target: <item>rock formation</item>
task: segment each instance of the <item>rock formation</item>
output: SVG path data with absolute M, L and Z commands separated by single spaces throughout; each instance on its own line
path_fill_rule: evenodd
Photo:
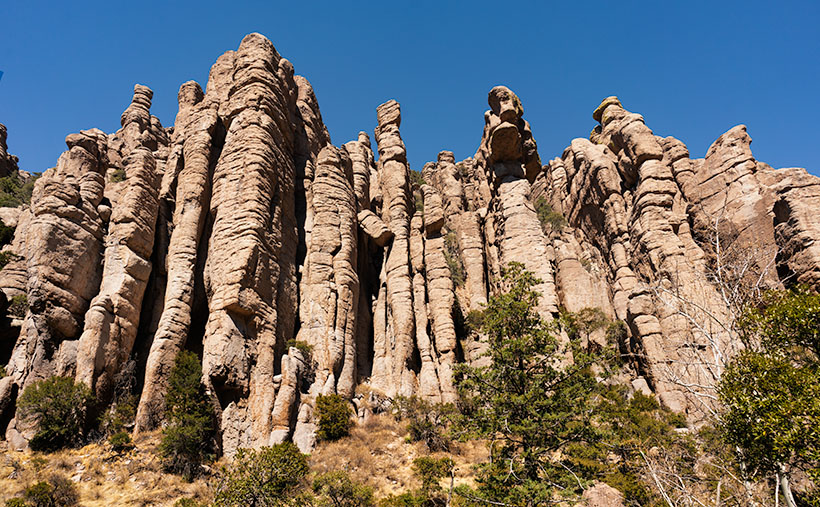
M 5 177 L 17 171 L 18 158 L 8 153 L 7 138 L 7 129 L 5 125 L 0 124 L 0 177 Z
M 0 380 L 0 428 L 14 446 L 24 446 L 32 428 L 15 418 L 17 396 L 29 383 L 54 375 L 70 376 L 92 387 L 103 408 L 126 384 L 139 399 L 135 432 L 147 431 L 163 425 L 168 375 L 179 353 L 187 348 L 201 357 L 204 385 L 214 407 L 222 453 L 292 439 L 305 451 L 315 443 L 317 395 L 341 394 L 364 416 L 374 401 L 415 395 L 434 403 L 455 401 L 454 368 L 461 361 L 482 364 L 483 338 L 463 323 L 469 312 L 480 310 L 501 287 L 503 269 L 518 261 L 539 278 L 539 315 L 552 322 L 564 312 L 592 311 L 625 326 L 593 330 L 585 346 L 617 346 L 631 366 L 627 381 L 632 389 L 654 391 L 664 404 L 696 421 L 708 407 L 706 400 L 726 357 L 738 349 L 737 337 L 719 324 L 732 318 L 735 306 L 721 290 L 713 268 L 745 262 L 742 272 L 768 287 L 804 283 L 820 288 L 820 223 L 813 212 L 820 204 L 820 180 L 801 169 L 775 169 L 754 159 L 745 126 L 734 127 L 717 140 L 702 159 L 692 159 L 682 141 L 655 136 L 640 115 L 627 111 L 616 97 L 607 97 L 592 115 L 598 124 L 588 139 L 573 139 L 562 155 L 543 165 L 520 99 L 503 85 L 492 89 L 476 156 L 458 162 L 448 150 L 413 174 L 400 132 L 401 108 L 393 99 L 376 108 L 376 156 L 367 132 L 342 145 L 332 145 L 312 88 L 261 34 L 252 34 L 213 63 L 205 91 L 195 81 L 182 84 L 174 127 L 165 128 L 150 113 L 152 91 L 138 84 L 117 133 L 86 130 L 66 137 L 67 151 L 36 183 L 31 204 L 2 212 L 16 232 L 4 251 L 15 254 L 0 272 L 0 288 L 6 300 L 26 294 L 28 309 L 24 317 L 4 320 L 0 356 L 8 375 Z M 16 159 L 7 154 L 5 127 L 0 126 L 0 177 L 16 170 Z M 578 338 L 560 330 L 562 343 Z

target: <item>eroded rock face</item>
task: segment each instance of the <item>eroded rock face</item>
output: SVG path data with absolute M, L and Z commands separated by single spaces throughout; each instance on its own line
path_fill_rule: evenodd
M 409 169 L 407 165 L 405 147 L 399 132 L 401 116 L 399 103 L 390 100 L 377 108 L 378 124 L 375 134 L 379 153 L 378 176 L 383 197 L 382 218 L 393 233 L 393 238 L 389 248 L 385 253 L 383 282 L 374 322 L 374 343 L 374 355 L 371 382 L 373 387 L 392 397 L 398 395 L 410 396 L 414 393 L 417 379 L 411 363 L 415 340 L 415 327 L 412 280 L 410 265 L 410 206 Z
M 313 182 L 313 203 L 315 222 L 303 271 L 300 312 L 301 325 L 296 339 L 310 345 L 315 365 L 314 394 L 338 394 L 350 399 L 355 391 L 357 361 L 356 338 L 356 317 L 359 294 L 359 283 L 357 271 L 357 220 L 351 160 L 346 150 L 328 146 L 320 152 Z
M 14 173 L 18 170 L 18 158 L 8 153 L 7 136 L 7 129 L 5 125 L 0 124 L 0 177 L 4 177 Z
M 103 258 L 103 271 L 100 286 L 84 317 L 84 329 L 77 348 L 76 379 L 91 386 L 98 400 L 109 400 L 113 392 L 115 377 L 129 359 L 136 337 L 143 297 L 152 269 L 151 258 L 159 206 L 158 195 L 161 169 L 157 170 L 157 162 L 149 146 L 156 147 L 157 140 L 152 137 L 150 131 L 151 118 L 149 113 L 151 92 L 148 88 L 137 85 L 132 103 L 123 115 L 123 130 L 128 140 L 139 139 L 139 143 L 126 143 L 126 149 L 131 149 L 123 160 L 126 186 L 110 216 Z
M 491 109 L 485 113 L 485 129 L 481 144 L 475 158 L 479 168 L 486 174 L 492 190 L 485 230 L 492 229 L 492 233 L 486 235 L 493 278 L 497 284 L 504 267 L 513 262 L 520 262 L 541 281 L 534 289 L 542 294 L 537 309 L 542 318 L 550 320 L 558 313 L 558 302 L 554 282 L 553 260 L 543 231 L 530 197 L 531 189 L 530 180 L 534 180 L 540 168 L 540 161 L 529 125 L 522 118 L 523 108 L 517 96 L 505 87 L 494 87 L 488 98 Z
M 163 425 L 168 376 L 181 349 L 201 355 L 204 385 L 211 398 L 224 454 L 292 439 L 305 452 L 315 444 L 317 395 L 336 393 L 352 401 L 362 419 L 397 396 L 419 396 L 432 403 L 457 401 L 453 373 L 457 363 L 485 364 L 486 340 L 463 324 L 469 311 L 480 310 L 502 287 L 502 271 L 511 262 L 520 262 L 540 279 L 538 313 L 551 321 L 562 311 L 589 312 L 626 323 L 612 334 L 602 327 L 584 337 L 586 347 L 617 346 L 634 367 L 624 381 L 630 389 L 655 394 L 668 406 L 698 419 L 725 359 L 737 350 L 737 338 L 716 323 L 733 317 L 733 305 L 714 286 L 714 263 L 755 247 L 753 273 L 768 287 L 820 282 L 820 226 L 815 211 L 820 205 L 820 180 L 799 169 L 776 170 L 753 159 L 746 127 L 736 126 L 717 140 L 703 159 L 692 159 L 682 141 L 655 136 L 639 115 L 627 111 L 616 97 L 606 98 L 592 115 L 598 124 L 588 139 L 574 139 L 561 156 L 543 166 L 520 99 L 503 85 L 490 90 L 483 134 L 475 156 L 459 162 L 446 150 L 412 179 L 400 130 L 401 107 L 392 99 L 376 108 L 378 162 L 367 134 L 333 147 L 312 88 L 262 35 L 251 34 L 212 65 L 205 93 L 196 82 L 183 83 L 178 92 L 179 110 L 172 130 L 150 114 L 152 91 L 138 84 L 117 132 L 107 134 L 95 129 L 67 136 L 68 151 L 37 182 L 30 206 L 2 212 L 3 221 L 17 228 L 5 251 L 17 255 L 0 273 L 0 309 L 13 297 L 26 294 L 29 308 L 24 318 L 7 319 L 0 332 L 0 358 L 10 375 L 0 380 L 0 416 L 7 439 L 23 447 L 32 429 L 14 418 L 16 397 L 31 382 L 54 375 L 70 375 L 92 387 L 103 404 L 115 399 L 122 380 L 139 399 L 135 431 L 147 431 Z M 0 129 L 0 177 L 16 161 L 7 154 L 5 127 Z M 620 502 L 606 490 L 596 490 L 587 503 Z M 572 338 L 559 330 L 563 344 Z

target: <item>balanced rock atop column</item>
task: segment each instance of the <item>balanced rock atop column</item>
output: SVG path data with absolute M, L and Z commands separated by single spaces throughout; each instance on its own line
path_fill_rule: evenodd
M 488 98 L 491 109 L 485 113 L 485 126 L 481 144 L 475 158 L 477 164 L 485 174 L 492 187 L 491 216 L 485 221 L 485 236 L 489 239 L 487 247 L 490 261 L 497 264 L 491 267 L 493 283 L 498 284 L 503 270 L 512 262 L 521 263 L 541 281 L 535 288 L 541 295 L 538 305 L 538 313 L 549 321 L 558 313 L 558 301 L 555 289 L 553 268 L 547 240 L 530 197 L 531 188 L 530 181 L 534 181 L 541 168 L 536 146 L 528 123 L 522 119 L 523 108 L 517 96 L 506 87 L 499 86 L 492 89 Z M 486 229 L 492 229 L 488 235 Z
M 8 311 L 10 298 L 26 295 L 24 312 L 0 320 L 0 353 L 7 375 L 0 380 L 0 431 L 19 448 L 34 434 L 32 423 L 16 418 L 16 399 L 31 383 L 59 374 L 91 386 L 99 403 L 93 411 L 108 410 L 132 395 L 139 399 L 134 432 L 151 431 L 166 424 L 165 401 L 170 373 L 182 350 L 197 353 L 202 366 L 202 383 L 217 422 L 218 450 L 229 457 L 242 447 L 261 447 L 292 439 L 306 453 L 316 442 L 318 395 L 338 394 L 364 419 L 399 396 L 418 396 L 432 403 L 457 401 L 454 373 L 459 362 L 486 364 L 487 337 L 465 325 L 466 317 L 503 290 L 503 272 L 510 263 L 520 263 L 539 280 L 537 314 L 548 322 L 567 311 L 625 323 L 587 333 L 585 346 L 617 346 L 627 361 L 625 388 L 653 391 L 666 406 L 697 420 L 707 411 L 722 360 L 739 351 L 740 340 L 723 322 L 736 310 L 719 289 L 714 267 L 740 261 L 762 290 L 805 283 L 820 289 L 820 180 L 801 169 L 775 169 L 754 159 L 745 126 L 734 127 L 714 142 L 703 159 L 693 159 L 681 140 L 658 136 L 616 97 L 605 98 L 592 114 L 597 124 L 588 138 L 573 139 L 561 155 L 543 165 L 520 99 L 504 85 L 490 89 L 483 133 L 475 156 L 458 162 L 449 150 L 412 173 L 401 132 L 401 107 L 394 99 L 376 107 L 376 153 L 366 132 L 342 145 L 332 146 L 313 88 L 262 34 L 251 34 L 213 63 L 205 89 L 193 80 L 180 85 L 175 125 L 166 129 L 151 112 L 152 90 L 137 84 L 116 132 L 85 130 L 66 137 L 67 151 L 35 183 L 31 203 L 1 214 L 15 234 L 2 250 L 12 260 L 0 271 L 0 307 Z M 5 128 L 0 124 L 0 177 L 15 175 L 17 160 L 8 154 Z M 559 343 L 579 338 L 556 326 Z M 575 360 L 569 353 L 554 358 L 560 365 Z

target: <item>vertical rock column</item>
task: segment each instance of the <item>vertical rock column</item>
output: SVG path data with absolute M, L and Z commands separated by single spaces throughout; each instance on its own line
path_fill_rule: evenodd
M 494 240 L 490 245 L 490 249 L 497 249 L 497 256 L 502 268 L 511 262 L 520 262 L 543 282 L 534 287 L 541 295 L 537 308 L 539 315 L 550 321 L 558 311 L 558 303 L 551 260 L 547 246 L 547 241 L 530 198 L 530 182 L 534 180 L 541 168 L 535 143 L 528 125 L 522 118 L 523 108 L 517 96 L 506 87 L 498 86 L 489 91 L 488 102 L 491 109 L 485 113 L 485 131 L 475 159 L 488 176 L 493 192 L 492 212 L 494 216 L 487 226 L 496 229 L 488 235 L 488 240 Z M 489 252 L 490 259 L 497 257 Z
M 66 143 L 69 149 L 61 155 L 56 167 L 47 171 L 36 183 L 32 199 L 31 220 L 26 230 L 25 253 L 28 275 L 27 293 L 29 308 L 7 369 L 8 376 L 0 380 L 0 406 L 6 412 L 13 409 L 13 397 L 31 382 L 57 374 L 74 375 L 77 340 L 83 328 L 83 318 L 91 300 L 98 292 L 101 276 L 101 260 L 103 247 L 104 223 L 98 210 L 103 196 L 104 175 L 108 165 L 106 135 L 97 129 L 67 136 Z M 2 413 L 0 419 L 6 419 L 10 414 Z M 8 430 L 14 432 L 12 423 Z
M 17 157 L 8 154 L 7 137 L 7 129 L 5 125 L 0 124 L 0 177 L 4 177 L 14 173 L 18 170 L 17 163 Z
M 357 272 L 357 217 L 351 162 L 346 150 L 328 146 L 320 152 L 312 187 L 315 219 L 304 269 L 300 311 L 301 325 L 297 339 L 310 345 L 316 365 L 315 379 L 311 394 L 338 394 L 347 398 L 353 395 L 356 379 L 356 317 L 359 293 L 359 280 Z
M 144 144 L 151 120 L 149 111 L 152 93 L 147 87 L 136 85 L 132 103 L 122 116 L 123 131 L 133 143 L 124 160 L 127 185 L 123 194 L 113 209 L 105 248 L 102 280 L 99 292 L 93 300 L 85 318 L 85 327 L 78 346 L 76 378 L 90 386 L 100 401 L 108 400 L 114 389 L 114 378 L 130 355 L 136 335 L 143 295 L 151 272 L 151 258 L 158 207 L 159 176 L 153 154 Z
M 360 283 L 357 324 L 357 365 L 358 381 L 371 375 L 373 363 L 373 313 L 372 302 L 377 296 L 379 289 L 379 272 L 382 264 L 373 257 L 381 258 L 380 253 L 392 238 L 392 233 L 376 213 L 371 210 L 371 179 L 375 190 L 379 191 L 378 174 L 375 167 L 374 158 L 369 137 L 366 132 L 360 132 L 357 140 L 348 142 L 344 146 L 351 159 L 353 174 L 353 187 L 357 202 L 359 231 L 357 267 Z
M 425 277 L 425 254 L 424 219 L 421 211 L 417 211 L 411 221 L 410 254 L 413 273 L 413 302 L 416 327 L 415 334 L 415 343 L 419 353 L 420 363 L 418 395 L 432 404 L 442 402 L 438 369 L 439 365 L 429 331 L 430 331 L 427 298 L 427 289 Z
M 162 420 L 168 375 L 180 350 L 184 345 L 190 330 L 198 249 L 205 224 L 210 196 L 210 166 L 213 147 L 213 137 L 217 122 L 216 104 L 210 101 L 203 103 L 202 89 L 194 82 L 187 82 L 181 87 L 179 93 L 179 106 L 174 139 L 175 149 L 170 159 L 163 183 L 163 193 L 170 193 L 175 185 L 173 227 L 166 256 L 167 278 L 163 309 L 147 360 L 144 385 L 137 413 L 136 430 L 141 431 L 155 428 Z
M 441 198 L 436 189 L 429 185 L 422 185 L 424 203 L 424 260 L 427 290 L 427 307 L 433 333 L 433 354 L 437 364 L 439 388 L 443 402 L 455 402 L 457 397 L 453 383 L 453 373 L 457 341 L 453 316 L 453 311 L 455 300 L 454 285 L 445 254 L 445 239 L 441 232 L 444 222 L 444 211 Z
M 410 210 L 409 171 L 407 164 L 405 147 L 399 133 L 400 117 L 400 105 L 392 99 L 377 108 L 378 124 L 375 133 L 379 151 L 379 166 L 381 189 L 384 197 L 382 216 L 395 237 L 387 251 L 382 274 L 382 286 L 374 317 L 374 359 L 372 377 L 372 385 L 389 396 L 414 394 L 416 379 L 411 363 L 414 346 L 415 329 L 412 285 L 409 252 L 410 230 Z
M 462 305 L 466 311 L 480 309 L 487 301 L 483 239 L 478 212 L 468 206 L 459 170 L 454 161 L 453 152 L 441 151 L 436 163 L 426 165 L 423 174 L 425 179 L 438 190 L 442 198 L 446 227 L 456 233 L 465 273 L 465 281 L 464 286 L 468 297 L 466 303 Z
M 205 284 L 208 297 L 209 316 L 205 331 L 203 369 L 206 384 L 215 394 L 222 410 L 221 425 L 224 452 L 231 454 L 234 448 L 268 444 L 272 428 L 271 417 L 275 395 L 274 377 L 278 359 L 275 355 L 278 327 L 289 325 L 279 320 L 282 294 L 282 263 L 295 263 L 296 234 L 295 230 L 293 136 L 289 123 L 292 96 L 286 86 L 291 64 L 279 56 L 270 41 L 257 33 L 245 37 L 235 55 L 233 78 L 226 103 L 220 104 L 220 114 L 228 127 L 224 146 L 213 173 L 213 191 L 210 207 L 213 223 L 205 272 Z M 292 237 L 293 258 L 283 258 L 283 242 Z M 295 307 L 295 300 L 286 304 Z

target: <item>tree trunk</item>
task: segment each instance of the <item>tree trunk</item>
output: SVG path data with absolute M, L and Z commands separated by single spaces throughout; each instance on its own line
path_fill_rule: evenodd
M 787 507 L 797 507 L 797 505 L 792 494 L 791 488 L 789 482 L 789 475 L 787 469 L 785 465 L 780 465 L 780 473 L 778 474 L 780 479 L 780 487 L 784 498 L 784 502 Z

